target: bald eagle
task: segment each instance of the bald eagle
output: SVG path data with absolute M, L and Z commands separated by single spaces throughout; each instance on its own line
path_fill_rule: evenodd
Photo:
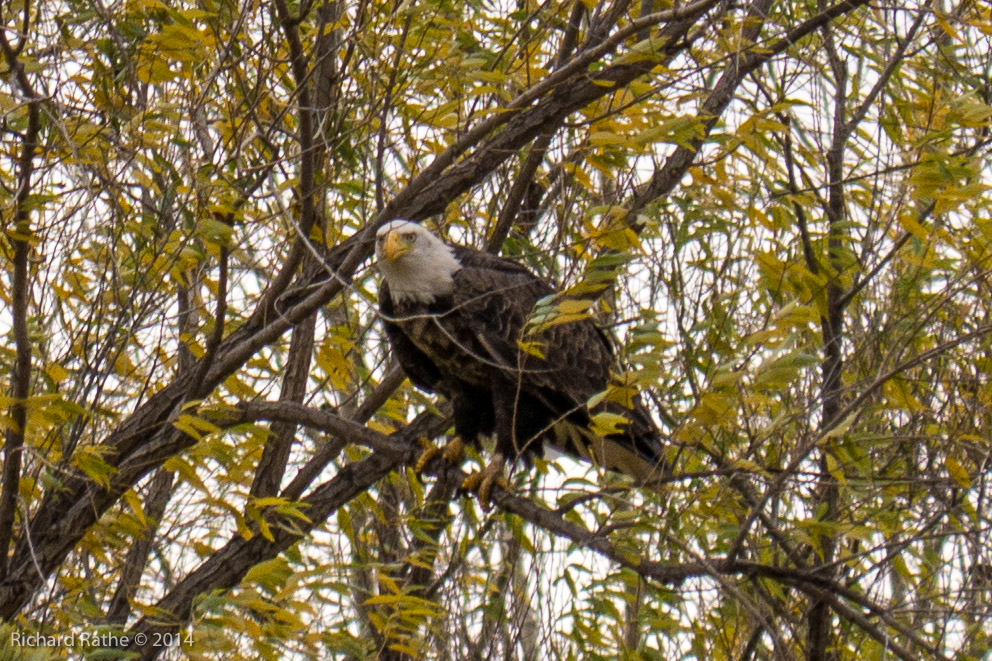
M 480 500 L 489 500 L 484 494 L 503 473 L 505 462 L 519 459 L 528 465 L 548 444 L 560 451 L 643 481 L 657 475 L 664 461 L 659 431 L 638 397 L 632 399 L 630 408 L 602 397 L 590 410 L 590 399 L 606 390 L 616 363 L 608 336 L 589 318 L 550 326 L 527 336 L 525 328 L 537 302 L 556 293 L 550 285 L 517 262 L 465 247 L 448 245 L 417 223 L 396 219 L 377 230 L 375 252 L 382 279 L 379 296 L 380 312 L 392 351 L 411 383 L 424 390 L 442 395 L 452 403 L 455 432 L 464 442 L 478 446 L 480 436 L 495 437 L 495 454 L 479 486 Z M 590 426 L 592 416 L 600 412 L 621 414 L 628 422 L 604 436 L 596 435 Z

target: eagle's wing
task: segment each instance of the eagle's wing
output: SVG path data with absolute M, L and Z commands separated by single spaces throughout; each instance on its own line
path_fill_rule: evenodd
M 455 251 L 463 267 L 456 275 L 452 323 L 460 329 L 471 328 L 473 343 L 484 359 L 500 366 L 508 379 L 514 382 L 521 393 L 533 398 L 558 415 L 575 423 L 568 438 L 559 438 L 555 444 L 564 451 L 577 454 L 606 467 L 643 479 L 656 475 L 663 462 L 663 448 L 658 430 L 638 396 L 630 409 L 614 402 L 602 402 L 593 412 L 606 411 L 625 416 L 629 422 L 620 433 L 605 439 L 597 437 L 587 429 L 590 411 L 585 407 L 589 398 L 607 388 L 615 360 L 609 340 L 590 318 L 552 326 L 532 337 L 522 337 L 523 329 L 537 301 L 554 293 L 552 287 L 515 261 L 463 248 Z M 539 356 L 520 347 L 520 340 L 533 343 Z
M 504 370 L 507 378 L 518 383 L 520 388 L 533 396 L 554 392 L 568 396 L 570 407 L 582 406 L 589 397 L 604 389 L 614 361 L 609 341 L 590 319 L 553 326 L 532 337 L 523 337 L 523 330 L 537 301 L 554 293 L 552 287 L 515 261 L 464 248 L 455 252 L 463 267 L 455 275 L 453 310 L 459 328 L 471 328 L 478 346 L 484 353 L 483 357 Z M 559 408 L 566 403 L 559 401 L 554 408 Z M 521 348 L 521 342 L 534 344 Z

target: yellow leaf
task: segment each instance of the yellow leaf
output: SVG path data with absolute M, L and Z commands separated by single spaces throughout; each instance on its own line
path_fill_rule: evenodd
M 970 483 L 971 479 L 968 472 L 957 460 L 952 457 L 947 457 L 945 461 L 945 466 L 947 469 L 950 476 L 963 488 L 970 488 Z
M 141 83 L 156 84 L 167 82 L 172 80 L 177 76 L 168 62 L 161 58 L 152 56 L 150 60 L 141 62 L 138 66 L 136 72 L 136 76 Z
M 896 555 L 893 559 L 892 566 L 901 577 L 908 580 L 913 578 L 913 573 L 909 568 L 901 555 Z
M 843 485 L 847 483 L 845 474 L 840 464 L 832 453 L 826 452 L 825 457 L 828 471 L 839 483 Z
M 73 457 L 73 464 L 96 483 L 104 487 L 108 487 L 112 476 L 117 473 L 117 469 L 104 461 L 102 454 L 107 450 L 97 446 L 87 446 L 78 449 Z
M 265 497 L 261 498 L 255 499 L 253 503 L 255 507 L 262 508 L 262 507 L 283 505 L 289 503 L 286 499 L 278 497 Z
M 144 527 L 148 527 L 148 521 L 142 507 L 142 503 L 133 489 L 130 489 L 124 493 L 124 498 L 131 510 L 139 520 Z
M 449 112 L 435 117 L 430 121 L 431 125 L 440 128 L 449 129 L 453 129 L 457 128 L 459 118 L 457 113 Z
M 518 341 L 518 348 L 525 353 L 532 355 L 541 359 L 545 357 L 542 350 L 544 344 L 540 342 L 532 342 Z
M 590 134 L 589 141 L 593 146 L 604 147 L 602 146 L 620 145 L 624 144 L 628 141 L 625 137 L 613 132 L 605 131 L 600 131 Z
M 899 380 L 893 379 L 883 384 L 883 393 L 887 401 L 891 407 L 896 409 L 916 412 L 925 410 L 925 407 L 914 397 L 906 383 Z
M 389 646 L 390 650 L 396 651 L 412 658 L 419 658 L 421 655 L 420 651 L 408 645 L 396 643 Z
M 402 600 L 404 596 L 393 594 L 380 594 L 372 597 L 363 602 L 363 605 L 394 604 Z
M 237 529 L 242 538 L 247 541 L 252 539 L 255 535 L 245 521 L 243 517 L 236 514 L 235 518 Z
M 225 222 L 211 218 L 201 218 L 198 224 L 196 233 L 210 243 L 220 246 L 230 246 L 233 234 L 233 227 Z
M 264 586 L 271 586 L 282 583 L 289 574 L 290 570 L 288 563 L 285 558 L 277 557 L 272 559 L 258 563 L 252 567 L 246 572 L 242 582 L 249 584 L 258 584 Z
M 949 36 L 960 41 L 960 37 L 957 31 L 950 22 L 948 22 L 941 12 L 935 10 L 934 15 L 941 29 Z
M 928 239 L 930 232 L 920 224 L 916 219 L 916 214 L 914 213 L 910 212 L 901 214 L 898 219 L 899 224 L 908 232 L 914 236 L 921 239 Z
M 564 172 L 570 175 L 581 185 L 588 190 L 595 190 L 596 186 L 588 173 L 577 164 L 573 163 L 564 163 L 561 167 Z
M 591 416 L 590 429 L 599 436 L 607 436 L 622 433 L 624 427 L 629 424 L 629 420 L 625 417 L 621 415 L 607 412 L 601 412 Z
M 556 309 L 563 314 L 578 314 L 587 312 L 592 305 L 594 305 L 595 301 L 587 299 L 568 299 L 560 302 L 556 305 Z
M 49 377 L 56 383 L 60 383 L 66 379 L 69 373 L 60 365 L 56 363 L 51 363 L 45 370 Z

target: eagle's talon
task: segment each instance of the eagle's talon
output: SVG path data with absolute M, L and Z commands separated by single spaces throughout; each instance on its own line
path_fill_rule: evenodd
M 464 457 L 464 444 L 459 437 L 456 436 L 442 448 L 437 447 L 425 439 L 420 439 L 420 445 L 424 448 L 424 452 L 419 457 L 414 466 L 415 472 L 419 474 L 424 472 L 427 467 L 437 458 L 439 457 L 450 465 L 459 465 Z
M 414 471 L 418 474 L 424 473 L 425 468 L 443 451 L 431 443 L 425 438 L 421 438 L 418 442 L 424 449 L 422 453 L 414 464 Z
M 465 479 L 461 486 L 464 491 L 475 492 L 482 508 L 486 511 L 490 510 L 492 490 L 497 486 L 508 490 L 509 484 L 504 474 L 505 458 L 498 453 L 483 470 L 474 472 Z
M 459 465 L 465 457 L 465 447 L 463 442 L 460 437 L 455 436 L 451 441 L 447 443 L 441 451 L 442 458 L 448 463 L 452 465 Z

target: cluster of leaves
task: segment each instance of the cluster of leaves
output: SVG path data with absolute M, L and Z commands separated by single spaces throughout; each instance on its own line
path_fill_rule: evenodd
M 173 649 L 134 646 L 101 654 L 152 657 L 506 658 L 979 658 L 992 642 L 989 483 L 992 410 L 990 149 L 992 17 L 983 3 L 751 2 L 520 1 L 513 7 L 486 2 L 345 0 L 301 2 L 21 0 L 3 8 L 0 185 L 3 230 L 0 365 L 5 446 L 0 491 L 0 611 L 10 632 L 190 633 Z M 624 368 L 604 396 L 627 403 L 638 390 L 668 439 L 671 474 L 649 490 L 566 458 L 536 462 L 488 512 L 457 493 L 458 469 L 420 477 L 407 468 L 423 440 L 442 440 L 450 432 L 444 402 L 412 388 L 391 364 L 376 316 L 377 277 L 366 261 L 374 228 L 398 216 L 426 222 L 449 239 L 512 255 L 560 286 L 565 295 L 539 305 L 528 332 L 594 316 L 613 331 Z

